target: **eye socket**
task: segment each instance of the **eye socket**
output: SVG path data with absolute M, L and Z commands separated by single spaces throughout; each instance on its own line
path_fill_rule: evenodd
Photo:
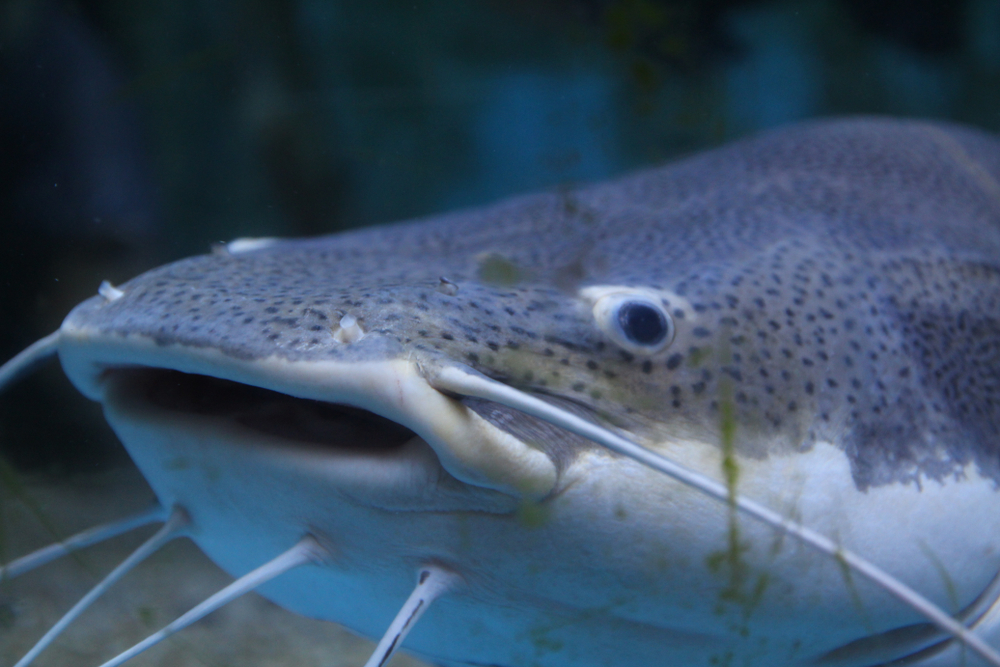
M 593 314 L 598 327 L 620 347 L 628 351 L 644 355 L 654 354 L 667 347 L 673 340 L 675 333 L 673 320 L 659 301 L 644 293 L 628 292 L 604 295 L 595 301 L 593 308 Z

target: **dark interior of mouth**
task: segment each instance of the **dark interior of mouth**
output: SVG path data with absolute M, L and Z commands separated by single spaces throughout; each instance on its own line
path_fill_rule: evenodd
M 110 369 L 115 382 L 130 395 L 158 408 L 175 412 L 225 418 L 261 433 L 307 444 L 350 450 L 387 451 L 400 448 L 416 434 L 399 424 L 369 411 L 345 405 L 295 397 L 278 392 L 213 377 L 155 368 Z

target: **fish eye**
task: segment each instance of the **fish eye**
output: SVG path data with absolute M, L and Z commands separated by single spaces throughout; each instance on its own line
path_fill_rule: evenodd
M 644 294 L 617 293 L 607 295 L 598 299 L 593 308 L 593 313 L 598 326 L 620 347 L 631 352 L 647 355 L 658 352 L 668 346 L 673 340 L 675 332 L 674 322 L 662 304 Z
M 624 336 L 635 344 L 646 346 L 656 346 L 664 340 L 670 331 L 670 326 L 665 313 L 652 304 L 638 301 L 628 301 L 620 305 L 618 311 L 618 324 Z

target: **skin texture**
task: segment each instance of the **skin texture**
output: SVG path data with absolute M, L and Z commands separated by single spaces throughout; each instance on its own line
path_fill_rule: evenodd
M 59 353 L 70 379 L 98 401 L 165 507 L 179 502 L 191 512 L 199 547 L 231 574 L 241 575 L 312 533 L 335 555 L 329 566 L 284 576 L 264 593 L 292 609 L 378 636 L 426 563 L 442 563 L 466 582 L 429 612 L 406 645 L 442 665 L 586 667 L 609 664 L 806 664 L 834 650 L 840 665 L 867 665 L 922 650 L 923 618 L 824 557 L 659 474 L 501 404 L 439 392 L 428 381 L 438 368 L 456 366 L 494 378 L 660 451 L 861 554 L 952 611 L 968 609 L 1000 569 L 997 433 L 1000 224 L 1000 141 L 978 131 L 939 124 L 860 119 L 813 123 L 769 134 L 608 183 L 514 199 L 490 207 L 312 240 L 230 244 L 214 253 L 161 267 L 77 306 L 60 329 Z M 663 308 L 672 334 L 647 349 L 616 335 L 620 312 L 607 304 L 622 294 Z M 363 417 L 329 404 L 345 404 L 368 411 Z

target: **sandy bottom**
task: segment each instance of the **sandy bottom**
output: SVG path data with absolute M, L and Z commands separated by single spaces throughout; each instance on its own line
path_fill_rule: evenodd
M 361 667 L 375 646 L 334 624 L 305 618 L 284 610 L 252 593 L 223 608 L 129 662 L 129 667 L 241 667 L 286 666 Z M 39 667 L 94 667 L 144 638 L 230 582 L 231 578 L 215 566 L 189 540 L 181 539 L 167 545 L 117 584 L 34 662 Z M 98 523 L 122 517 L 152 505 L 152 494 L 135 469 L 77 477 L 59 484 L 21 479 L 22 489 L 0 482 L 0 562 L 5 562 L 52 542 L 52 529 L 64 537 Z M 0 667 L 12 666 L 76 600 L 155 530 L 152 526 L 41 567 L 14 580 L 0 582 Z M 426 667 L 425 663 L 398 653 L 389 664 L 395 667 Z

